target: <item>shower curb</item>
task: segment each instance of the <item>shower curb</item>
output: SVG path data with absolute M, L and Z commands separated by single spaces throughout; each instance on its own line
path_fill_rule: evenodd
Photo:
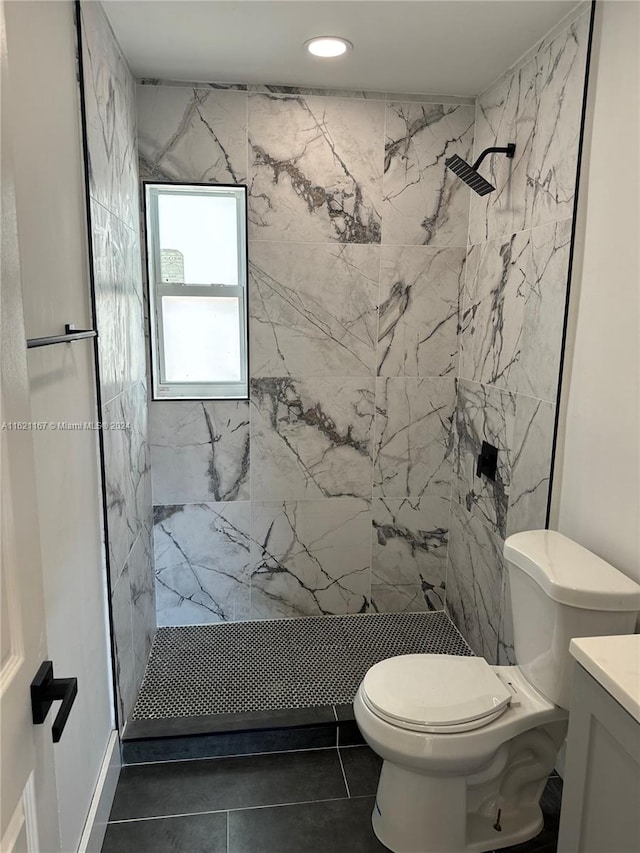
M 124 733 L 121 747 L 123 764 L 131 764 L 222 757 L 358 745 L 365 743 L 354 719 L 352 704 L 302 709 L 285 709 L 280 711 L 240 714 L 177 718 L 169 720 L 134 720 L 129 723 Z M 218 716 L 234 719 L 219 720 Z

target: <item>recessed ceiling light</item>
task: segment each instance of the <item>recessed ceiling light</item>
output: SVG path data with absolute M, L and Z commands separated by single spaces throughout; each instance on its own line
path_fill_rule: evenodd
M 306 46 L 309 52 L 316 56 L 326 58 L 336 57 L 342 55 L 354 47 L 349 41 L 340 37 L 317 37 L 305 42 Z

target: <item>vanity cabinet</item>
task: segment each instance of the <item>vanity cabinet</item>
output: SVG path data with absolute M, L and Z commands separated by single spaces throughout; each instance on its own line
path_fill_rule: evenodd
M 601 672 L 598 667 L 590 666 L 583 647 L 580 655 L 574 654 L 581 662 L 576 664 L 572 691 L 558 853 L 640 853 L 640 721 L 635 705 L 640 702 L 640 671 L 636 654 L 625 664 L 626 678 L 621 693 L 619 684 L 612 685 L 610 677 L 600 678 Z M 636 637 L 633 642 L 640 645 L 640 638 Z M 583 660 L 594 674 L 582 665 Z M 611 687 L 614 695 L 602 685 Z

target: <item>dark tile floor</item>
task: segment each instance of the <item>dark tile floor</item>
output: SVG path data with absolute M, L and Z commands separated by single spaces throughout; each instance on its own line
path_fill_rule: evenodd
M 370 853 L 387 850 L 376 839 L 371 828 L 371 817 L 380 766 L 379 758 L 366 746 L 127 766 L 122 771 L 101 853 L 287 853 Z M 545 829 L 535 840 L 509 849 L 515 853 L 555 853 L 560 805 L 561 779 L 550 779 L 544 794 Z

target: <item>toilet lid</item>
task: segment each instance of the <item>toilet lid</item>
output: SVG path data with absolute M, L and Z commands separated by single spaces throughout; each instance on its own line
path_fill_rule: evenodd
M 447 655 L 415 654 L 389 658 L 374 665 L 367 673 L 362 683 L 362 689 L 373 710 L 401 724 L 440 728 L 448 728 L 467 723 L 478 722 L 487 717 L 494 718 L 505 710 L 511 699 L 511 693 L 494 672 L 484 658 Z

